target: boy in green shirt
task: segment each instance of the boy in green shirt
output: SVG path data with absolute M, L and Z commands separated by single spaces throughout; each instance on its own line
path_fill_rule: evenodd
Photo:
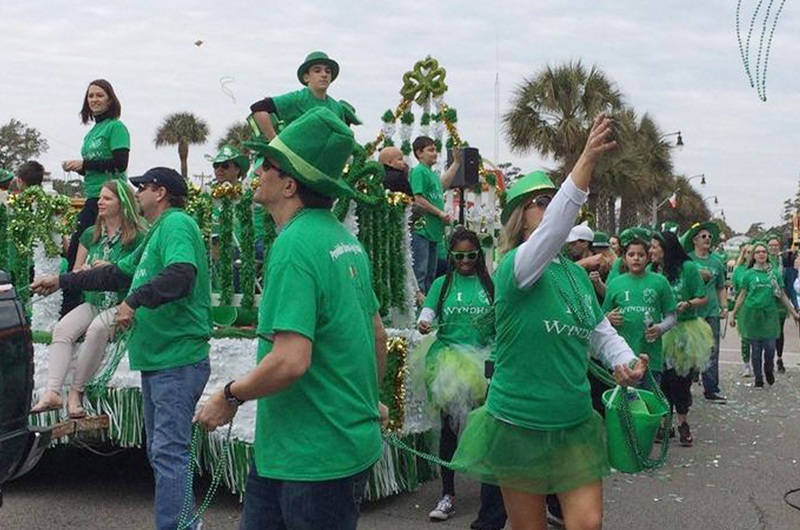
M 251 106 L 252 117 L 267 140 L 273 139 L 281 129 L 287 126 L 311 109 L 319 107 L 327 108 L 338 118 L 348 125 L 361 123 L 355 113 L 355 109 L 347 102 L 342 103 L 327 95 L 328 87 L 339 75 L 339 64 L 323 52 L 317 51 L 309 54 L 297 70 L 297 78 L 305 88 L 273 97 L 264 98 Z
M 412 169 L 409 178 L 414 198 L 414 203 L 423 213 L 419 226 L 412 234 L 412 246 L 413 268 L 420 294 L 427 294 L 436 276 L 437 264 L 437 245 L 443 240 L 444 226 L 452 222 L 451 216 L 444 211 L 444 196 L 443 191 L 449 187 L 461 162 L 460 150 L 455 149 L 453 162 L 440 178 L 432 169 L 438 157 L 435 141 L 427 136 L 420 136 L 415 139 L 412 145 L 413 153 L 420 163 Z
M 254 464 L 250 469 L 240 530 L 268 528 L 335 528 L 345 530 L 356 529 L 360 501 L 370 470 L 382 453 L 379 424 L 378 382 L 385 368 L 386 336 L 378 313 L 379 305 L 373 291 L 370 264 L 362 245 L 329 211 L 335 198 L 354 194 L 341 175 L 353 148 L 353 134 L 329 109 L 313 109 L 286 128 L 268 144 L 260 139 L 246 145 L 266 157 L 257 171 L 260 185 L 254 198 L 268 209 L 280 231 L 270 250 L 264 277 L 265 287 L 259 310 L 257 367 L 213 395 L 196 416 L 208 430 L 229 422 L 242 402 L 258 398 Z

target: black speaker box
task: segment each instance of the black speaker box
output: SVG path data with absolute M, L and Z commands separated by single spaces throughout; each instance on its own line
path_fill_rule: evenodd
M 449 188 L 471 188 L 477 186 L 479 182 L 478 171 L 480 159 L 479 149 L 472 147 L 460 148 L 462 155 L 462 162 L 457 171 Z M 448 168 L 452 164 L 453 158 L 452 150 L 448 150 L 447 163 Z

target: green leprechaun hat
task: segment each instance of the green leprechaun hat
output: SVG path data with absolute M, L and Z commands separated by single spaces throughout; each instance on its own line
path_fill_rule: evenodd
M 246 177 L 250 164 L 249 158 L 230 144 L 225 144 L 215 156 L 206 155 L 206 159 L 213 164 L 231 161 L 239 167 L 241 177 Z
M 4 184 L 14 179 L 14 174 L 10 171 L 4 169 L 0 169 L 0 184 Z
M 693 238 L 702 230 L 706 230 L 710 232 L 712 240 L 710 245 L 714 246 L 718 243 L 720 235 L 720 230 L 717 224 L 711 221 L 699 223 L 694 223 L 687 232 L 682 235 L 680 239 L 681 244 L 687 253 L 694 251 L 694 245 Z
M 634 242 L 638 241 L 649 245 L 653 232 L 649 229 L 645 227 L 632 227 L 625 230 L 619 235 L 620 245 L 624 248 Z
M 339 73 L 339 66 L 337 62 L 329 57 L 326 53 L 319 51 L 309 53 L 304 61 L 297 70 L 297 77 L 301 84 L 307 85 L 303 78 L 311 66 L 315 64 L 327 64 L 331 69 L 331 82 L 337 78 Z
M 513 184 L 507 193 L 506 197 L 506 201 L 501 213 L 501 222 L 505 226 L 512 212 L 526 199 L 538 192 L 545 191 L 551 191 L 555 192 L 557 188 L 545 172 L 541 170 L 537 170 L 522 177 Z
M 331 197 L 353 196 L 354 192 L 342 177 L 343 170 L 353 150 L 354 136 L 348 127 L 329 109 L 322 107 L 315 107 L 290 124 L 268 143 L 262 139 L 247 141 L 243 145 L 254 151 L 262 154 L 278 164 L 283 171 L 318 193 Z

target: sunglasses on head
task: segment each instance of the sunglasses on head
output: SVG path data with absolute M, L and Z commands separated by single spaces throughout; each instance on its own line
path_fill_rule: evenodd
M 544 195 L 540 195 L 534 199 L 527 205 L 525 209 L 535 206 L 541 209 L 545 209 L 551 202 L 553 198 L 552 196 Z
M 470 251 L 466 252 L 451 252 L 451 256 L 457 261 L 468 260 L 475 260 L 478 255 L 478 251 Z
M 232 163 L 232 162 L 228 161 L 224 161 L 224 162 L 213 163 L 212 165 L 213 169 L 222 168 L 223 170 L 227 170 L 231 167 Z

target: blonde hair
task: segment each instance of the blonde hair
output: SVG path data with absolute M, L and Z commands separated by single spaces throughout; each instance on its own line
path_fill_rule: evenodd
M 134 242 L 139 232 L 144 230 L 140 216 L 138 215 L 133 219 L 126 210 L 118 193 L 117 183 L 113 178 L 105 182 L 102 187 L 107 189 L 113 193 L 120 203 L 120 210 L 121 226 L 120 224 L 121 235 L 120 240 L 123 246 L 128 246 Z M 140 214 L 138 204 L 135 199 L 134 193 L 128 184 L 123 184 L 122 188 L 131 204 L 136 208 L 137 213 Z M 95 231 L 92 242 L 96 244 L 103 232 L 102 219 L 98 215 L 95 225 Z
M 754 248 L 752 244 L 744 244 L 740 250 L 735 265 L 737 267 L 741 265 L 746 265 L 748 261 L 748 254 L 751 253 Z
M 502 228 L 498 245 L 498 251 L 501 257 L 521 244 L 524 240 L 524 234 L 525 230 L 524 223 L 524 212 L 527 205 L 527 200 L 524 207 L 522 202 L 515 208 Z

